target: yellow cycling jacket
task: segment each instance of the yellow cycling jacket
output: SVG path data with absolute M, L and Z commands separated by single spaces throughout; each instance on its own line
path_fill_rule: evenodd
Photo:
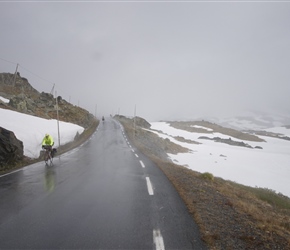
M 54 141 L 52 137 L 53 136 L 48 135 L 48 137 L 44 136 L 46 137 L 43 138 L 42 145 L 48 145 L 53 146 L 54 145 Z

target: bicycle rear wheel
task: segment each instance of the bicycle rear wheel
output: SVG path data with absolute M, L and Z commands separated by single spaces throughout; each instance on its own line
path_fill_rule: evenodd
M 53 159 L 49 150 L 46 150 L 44 157 L 45 164 L 48 166 L 48 165 L 52 165 Z

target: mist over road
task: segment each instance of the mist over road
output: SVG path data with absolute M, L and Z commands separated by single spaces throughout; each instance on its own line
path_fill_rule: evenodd
M 131 146 L 126 137 L 120 124 L 113 119 L 107 118 L 104 123 L 100 123 L 98 129 L 91 139 L 80 147 L 63 155 L 55 157 L 53 166 L 45 166 L 43 162 L 31 165 L 19 171 L 0 177 L 0 248 L 61 249 L 186 249 L 204 249 L 196 225 L 187 211 L 186 207 L 169 181 L 157 167 L 143 155 Z

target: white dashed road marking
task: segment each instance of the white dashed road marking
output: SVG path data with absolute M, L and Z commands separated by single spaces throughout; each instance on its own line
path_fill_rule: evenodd
M 143 168 L 145 168 L 145 167 L 144 163 L 140 160 L 140 163 Z
M 157 250 L 165 250 L 165 248 L 163 238 L 159 229 L 157 230 L 153 230 L 153 239 L 156 249 Z
M 151 182 L 149 177 L 146 177 L 147 187 L 149 195 L 154 195 L 154 194 Z
M 165 248 L 163 238 L 159 229 L 157 230 L 154 229 L 153 232 L 153 240 L 156 248 L 154 249 L 159 250 L 165 250 Z M 147 188 L 148 190 L 149 195 L 154 195 L 154 193 L 152 185 L 149 177 L 146 177 Z M 138 154 L 136 154 L 134 150 L 128 141 L 124 133 L 123 134 L 125 139 L 128 145 L 131 149 L 131 151 L 135 154 L 136 158 L 139 158 Z M 146 168 L 142 160 L 139 161 L 142 167 L 142 168 Z

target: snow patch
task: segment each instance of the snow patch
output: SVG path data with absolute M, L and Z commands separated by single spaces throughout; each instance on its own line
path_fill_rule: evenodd
M 211 140 L 203 140 L 198 138 L 204 135 L 208 137 L 208 134 L 190 132 L 171 127 L 168 123 L 162 122 L 152 122 L 151 129 L 162 138 L 167 138 L 173 142 L 189 149 L 189 153 L 169 154 L 170 159 L 174 162 L 199 172 L 209 172 L 221 178 L 254 187 L 268 188 L 274 190 L 290 197 L 290 184 L 289 180 L 290 176 L 290 141 L 270 137 L 258 136 L 266 141 L 262 142 L 250 142 L 253 147 L 259 146 L 264 149 L 254 149 L 229 145 L 222 143 L 218 143 Z M 202 144 L 191 144 L 177 141 L 172 137 L 181 136 L 187 139 L 196 141 Z M 283 127 L 270 128 L 271 131 L 285 135 L 289 134 L 290 130 Z M 213 136 L 218 136 L 222 138 L 228 138 L 228 136 L 213 132 Z M 161 133 L 155 131 L 163 131 Z

